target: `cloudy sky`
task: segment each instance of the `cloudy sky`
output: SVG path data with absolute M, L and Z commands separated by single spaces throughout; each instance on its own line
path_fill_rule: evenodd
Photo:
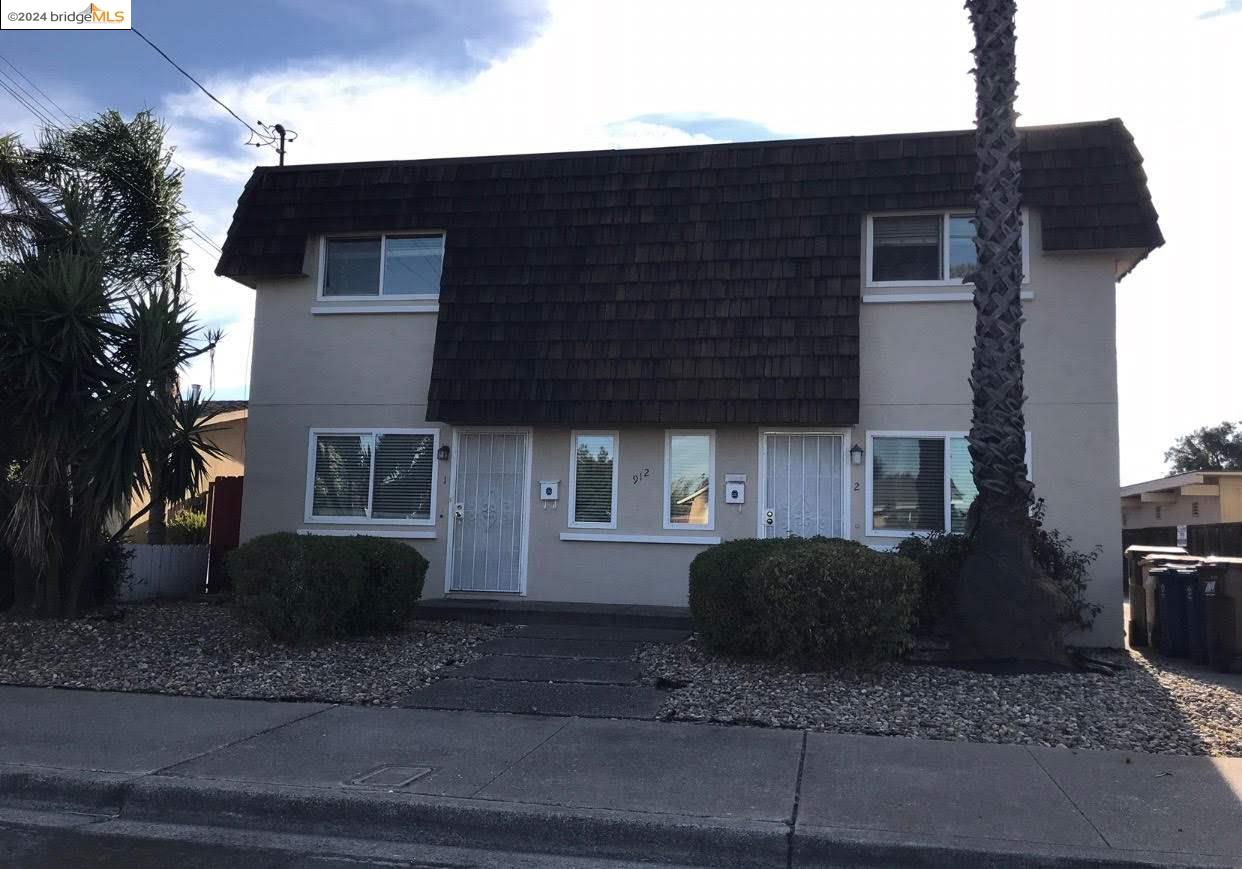
M 403 158 L 967 128 L 973 119 L 969 24 L 961 0 L 773 0 L 758 4 L 733 0 L 379 0 L 349 5 L 318 0 L 192 3 L 133 0 L 134 24 L 247 121 L 281 122 L 298 133 L 289 162 Z M 1122 117 L 1139 142 L 1167 243 L 1117 287 L 1123 483 L 1163 475 L 1163 451 L 1178 434 L 1226 419 L 1242 419 L 1242 353 L 1238 349 L 1242 283 L 1231 259 L 1241 232 L 1242 172 L 1236 158 L 1242 131 L 1238 102 L 1242 79 L 1242 0 L 1027 0 L 1019 3 L 1019 108 L 1026 124 Z M 222 242 L 239 191 L 254 164 L 275 162 L 273 152 L 244 146 L 248 133 L 131 32 L 85 33 L 7 32 L 0 36 L 0 73 L 26 76 L 71 116 L 151 107 L 168 122 L 178 161 L 187 168 L 187 196 L 197 228 Z M 214 275 L 210 249 L 191 246 L 192 286 L 202 321 L 228 333 L 213 366 L 217 397 L 246 397 L 253 292 Z M 0 129 L 30 132 L 36 124 L 29 111 L 0 91 Z M 205 362 L 188 379 L 206 384 L 212 377 Z

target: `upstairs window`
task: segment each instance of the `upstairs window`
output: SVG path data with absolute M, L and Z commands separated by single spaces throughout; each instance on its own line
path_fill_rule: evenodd
M 867 285 L 872 286 L 960 286 L 977 265 L 973 214 L 965 212 L 936 212 L 932 213 L 877 215 L 867 217 Z M 1028 238 L 1025 213 L 1022 240 L 1024 267 L 1027 260 Z
M 438 298 L 444 253 L 444 235 L 440 233 L 423 233 L 349 237 L 327 237 L 323 243 L 320 293 L 323 298 L 378 297 L 393 299 L 419 299 Z
M 311 433 L 310 458 L 310 479 L 306 515 L 307 521 L 353 523 L 401 524 L 432 524 L 434 520 L 434 469 L 437 435 L 435 430 L 318 430 Z
M 572 508 L 569 527 L 604 528 L 616 528 L 617 472 L 617 436 L 615 432 L 575 432 L 572 439 L 573 447 L 570 501 Z

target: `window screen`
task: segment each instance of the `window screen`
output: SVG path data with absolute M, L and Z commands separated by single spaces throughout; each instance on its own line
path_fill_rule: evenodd
M 879 437 L 873 440 L 872 519 L 875 530 L 924 531 L 944 530 L 944 438 Z
M 367 517 L 369 482 L 371 464 L 371 440 L 369 435 L 319 435 L 316 440 L 315 464 L 312 514 L 316 516 Z
M 371 519 L 430 519 L 431 507 L 434 460 L 434 437 L 429 434 L 378 434 L 376 438 Z
M 364 239 L 327 239 L 325 243 L 323 292 L 324 296 L 378 295 L 380 282 L 380 256 L 381 242 L 379 238 Z
M 970 215 L 951 215 L 949 221 L 949 278 L 963 279 L 977 268 L 977 253 L 975 243 L 975 231 L 973 219 Z
M 443 235 L 389 236 L 385 237 L 383 295 L 438 295 L 443 261 Z
M 940 280 L 942 265 L 941 242 L 943 219 L 941 215 L 920 215 L 916 216 L 873 217 L 872 281 Z
M 574 453 L 574 486 L 573 521 L 578 524 L 610 525 L 614 522 L 613 507 L 615 479 L 615 437 L 610 435 L 583 434 L 575 436 Z
M 711 524 L 710 509 L 711 497 L 710 486 L 712 437 L 705 434 L 674 434 L 669 436 L 668 447 L 668 488 L 667 519 L 669 524 L 694 526 Z

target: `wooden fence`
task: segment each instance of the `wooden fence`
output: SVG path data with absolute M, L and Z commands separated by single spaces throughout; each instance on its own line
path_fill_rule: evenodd
M 121 601 L 131 602 L 165 598 L 182 597 L 201 592 L 205 586 L 209 556 L 209 545 L 162 545 L 132 544 L 128 547 L 133 557 L 129 563 L 130 575 L 121 585 L 118 596 Z
M 1213 555 L 1235 557 L 1242 557 L 1242 523 L 1218 523 L 1214 524 L 1188 525 L 1186 550 L 1195 555 Z M 1177 545 L 1177 530 L 1176 525 L 1135 529 L 1123 529 L 1123 549 L 1132 545 L 1167 546 Z

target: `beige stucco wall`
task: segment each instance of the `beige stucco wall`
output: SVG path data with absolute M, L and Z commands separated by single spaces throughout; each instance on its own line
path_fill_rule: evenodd
M 308 245 L 308 279 L 266 282 L 256 294 L 255 342 L 242 539 L 266 532 L 304 528 L 308 438 L 311 427 L 423 426 L 436 320 L 433 313 L 315 314 L 315 245 Z M 1121 616 L 1116 579 L 1120 574 L 1119 474 L 1115 336 L 1114 257 L 1104 254 L 1042 256 L 1035 223 L 1025 332 L 1029 428 L 1037 493 L 1048 499 L 1050 523 L 1072 536 L 1080 549 L 1102 546 L 1092 596 L 1105 607 L 1089 643 L 1121 645 Z M 864 303 L 861 315 L 861 416 L 847 441 L 865 446 L 867 430 L 966 431 L 970 422 L 969 370 L 975 317 L 971 302 Z M 687 564 L 702 547 L 682 544 L 562 541 L 568 527 L 569 429 L 537 429 L 533 437 L 527 594 L 531 599 L 685 605 Z M 762 426 L 716 428 L 716 522 L 712 532 L 665 531 L 662 527 L 664 430 L 624 428 L 620 429 L 618 527 L 613 534 L 735 537 L 756 535 L 759 513 L 758 444 Z M 449 463 L 439 463 L 436 539 L 411 541 L 432 561 L 426 593 L 443 594 Z M 865 538 L 865 466 L 850 466 L 850 522 L 854 538 Z M 747 474 L 748 500 L 741 508 L 723 505 L 719 490 L 727 473 Z M 561 480 L 563 498 L 554 510 L 538 500 L 535 483 L 542 479 Z M 635 487 L 633 472 L 646 466 L 652 474 Z M 895 539 L 875 537 L 866 542 L 889 547 Z M 333 525 L 340 531 L 365 526 Z
M 1175 502 L 1164 504 L 1142 503 L 1136 499 L 1122 499 L 1122 509 L 1124 516 L 1124 529 L 1129 530 L 1141 528 L 1199 524 L 1210 524 L 1226 521 L 1239 521 L 1222 519 L 1222 499 L 1216 496 L 1202 495 L 1193 496 L 1179 496 Z M 1196 502 L 1199 506 L 1199 514 L 1195 517 L 1193 507 Z M 1156 515 L 1156 507 L 1160 507 L 1160 516 Z

